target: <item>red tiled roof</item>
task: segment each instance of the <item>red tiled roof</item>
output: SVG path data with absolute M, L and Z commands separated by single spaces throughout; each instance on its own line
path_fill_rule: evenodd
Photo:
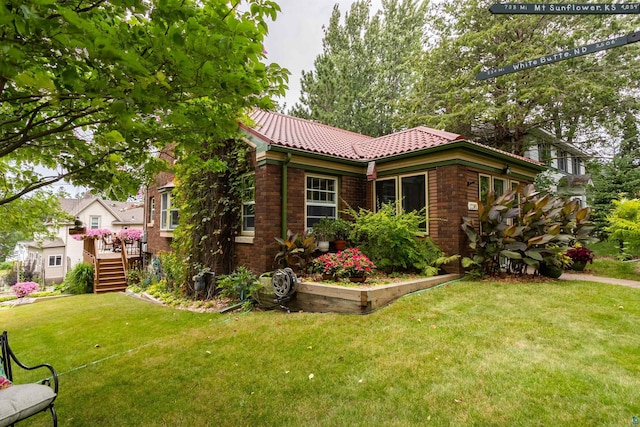
M 358 143 L 355 148 L 362 158 L 371 160 L 424 149 L 446 144 L 453 141 L 466 140 L 463 136 L 456 134 L 421 126 L 417 127 L 387 135 L 367 141 Z
M 537 165 L 542 164 L 534 160 L 468 140 L 464 136 L 457 134 L 422 126 L 401 131 L 385 136 L 374 138 L 307 120 L 286 115 L 279 113 L 260 110 L 254 110 L 249 114 L 254 123 L 252 127 L 241 125 L 244 129 L 269 144 L 276 145 L 343 158 L 354 160 L 368 161 L 435 147 L 459 141 L 465 141 L 473 145 Z
M 243 128 L 272 145 L 277 145 L 354 160 L 361 159 L 352 146 L 356 143 L 372 139 L 372 137 L 344 130 L 307 120 L 278 113 L 259 110 L 254 110 L 249 114 L 255 124 L 251 127 L 243 126 Z

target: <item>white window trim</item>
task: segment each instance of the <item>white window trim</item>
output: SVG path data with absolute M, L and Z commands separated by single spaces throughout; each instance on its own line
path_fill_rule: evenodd
M 305 199 L 304 208 L 304 213 L 305 229 L 309 230 L 313 229 L 307 225 L 308 223 L 307 206 L 333 206 L 335 209 L 335 215 L 331 218 L 335 219 L 337 218 L 339 206 L 338 202 L 340 193 L 339 182 L 338 178 L 334 176 L 311 174 L 305 174 L 304 201 Z M 324 203 L 309 203 L 307 196 L 307 192 L 309 189 L 307 186 L 307 182 L 308 178 L 316 178 L 329 180 L 333 180 L 335 183 L 335 199 L 334 204 Z
M 255 236 L 255 198 L 256 190 L 255 171 L 250 173 L 246 174 L 242 178 L 252 175 L 254 180 L 253 183 L 254 193 L 254 197 L 252 201 L 248 202 L 241 200 L 241 229 L 240 236 L 246 236 L 250 237 Z M 254 230 L 244 230 L 244 207 L 249 205 L 254 205 Z M 247 243 L 247 241 L 242 241 L 242 238 L 240 242 L 237 237 L 235 242 L 242 243 Z M 253 243 L 253 239 L 251 239 L 251 243 Z
M 148 224 L 153 225 L 155 220 L 155 214 L 156 208 L 155 204 L 156 204 L 155 196 L 150 196 L 149 199 L 149 214 L 148 212 L 149 217 L 147 219 Z
M 171 220 L 172 216 L 171 214 L 173 210 L 177 211 L 179 209 L 172 209 L 172 195 L 171 191 L 160 192 L 161 196 L 160 224 L 160 230 L 166 232 L 173 232 L 177 228 L 179 224 L 177 224 L 173 227 L 171 227 Z M 163 211 L 167 211 L 166 219 L 164 222 L 162 219 L 162 215 Z M 166 208 L 164 205 L 164 198 L 165 194 L 167 197 L 167 202 L 168 206 Z
M 91 215 L 90 218 L 89 225 L 90 229 L 94 229 L 98 229 L 101 228 L 101 217 L 98 215 Z M 93 220 L 96 219 L 97 219 L 97 226 L 94 228 L 93 225 Z
M 48 261 L 47 266 L 50 267 L 61 267 L 62 265 L 62 255 L 49 255 L 48 257 Z M 57 258 L 60 258 L 60 262 L 58 265 L 57 261 Z M 51 262 L 53 258 L 54 263 L 52 264 Z

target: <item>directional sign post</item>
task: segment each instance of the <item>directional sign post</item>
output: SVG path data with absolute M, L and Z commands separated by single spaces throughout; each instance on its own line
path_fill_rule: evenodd
M 640 41 L 640 31 L 627 35 L 567 50 L 537 58 L 502 67 L 494 68 L 484 72 L 479 73 L 476 77 L 477 80 L 484 80 L 502 75 L 513 73 L 519 71 L 553 63 L 600 51 L 633 43 Z
M 581 4 L 577 3 L 567 4 L 542 4 L 536 3 L 518 4 L 513 3 L 509 4 L 493 4 L 489 9 L 492 14 L 569 14 L 573 15 L 578 14 L 640 14 L 640 3 L 612 4 Z

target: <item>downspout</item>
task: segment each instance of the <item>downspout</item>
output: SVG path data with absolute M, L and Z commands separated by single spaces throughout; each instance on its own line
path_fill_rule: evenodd
M 282 193 L 281 202 L 281 215 L 282 237 L 285 240 L 287 236 L 287 204 L 288 184 L 287 185 L 288 178 L 288 164 L 291 160 L 292 156 L 291 153 L 287 153 L 286 159 L 284 161 L 282 165 L 282 174 L 281 195 Z

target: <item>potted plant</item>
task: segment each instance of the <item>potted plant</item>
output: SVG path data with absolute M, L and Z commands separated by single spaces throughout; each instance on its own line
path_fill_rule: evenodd
M 340 277 L 347 278 L 353 282 L 365 282 L 367 274 L 371 273 L 376 267 L 374 263 L 364 254 L 360 250 L 359 248 L 349 248 L 337 253 L 336 256 L 338 263 L 340 267 L 337 273 Z
M 333 226 L 333 231 L 335 240 L 334 243 L 336 250 L 340 251 L 345 249 L 346 245 L 346 241 L 349 237 L 351 230 L 352 226 L 350 222 L 339 218 L 334 221 Z
M 571 265 L 571 260 L 564 252 L 561 248 L 556 245 L 546 245 L 546 255 L 543 255 L 543 261 L 540 262 L 539 273 L 543 276 L 556 279 L 560 277 L 564 269 L 565 268 Z
M 327 252 L 329 249 L 329 244 L 334 238 L 334 220 L 327 217 L 321 219 L 313 225 L 313 233 L 318 243 L 318 249 L 322 252 Z
M 567 249 L 566 255 L 571 258 L 572 262 L 571 268 L 576 271 L 583 271 L 587 263 L 593 263 L 594 255 L 593 251 L 579 243 L 575 243 L 568 251 Z

